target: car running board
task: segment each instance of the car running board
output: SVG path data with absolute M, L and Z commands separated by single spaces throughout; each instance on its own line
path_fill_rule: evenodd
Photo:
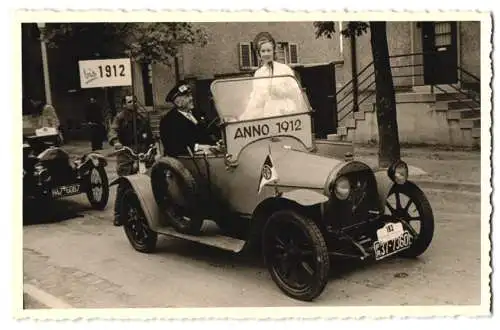
M 161 234 L 178 238 L 184 239 L 195 242 L 210 246 L 216 247 L 221 249 L 231 251 L 237 253 L 243 250 L 246 242 L 243 240 L 238 239 L 213 233 L 202 232 L 198 235 L 190 235 L 177 232 L 174 228 L 170 227 L 162 227 L 155 230 Z

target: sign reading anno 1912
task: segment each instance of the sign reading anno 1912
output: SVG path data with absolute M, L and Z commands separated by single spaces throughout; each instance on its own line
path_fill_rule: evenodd
M 120 86 L 128 86 L 132 85 L 131 67 L 130 58 L 121 58 L 119 59 L 91 60 L 79 61 L 79 68 L 81 88 L 94 88 Z

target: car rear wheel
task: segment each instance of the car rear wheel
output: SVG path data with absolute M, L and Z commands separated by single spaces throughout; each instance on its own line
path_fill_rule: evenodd
M 120 214 L 125 233 L 130 243 L 135 250 L 144 253 L 150 253 L 155 250 L 157 242 L 157 233 L 151 230 L 148 223 L 141 205 L 137 196 L 133 189 L 128 188 L 123 192 L 122 199 L 122 205 Z
M 269 219 L 264 229 L 262 243 L 264 259 L 273 280 L 284 293 L 292 298 L 304 301 L 311 301 L 319 296 L 323 291 L 327 283 L 330 263 L 327 247 L 323 236 L 318 227 L 311 219 L 307 218 L 292 210 L 285 210 L 274 213 Z
M 93 167 L 90 172 L 88 176 L 88 184 L 87 197 L 91 205 L 95 209 L 102 210 L 106 207 L 109 197 L 109 189 L 108 178 L 104 168 L 102 167 Z
M 403 227 L 410 232 L 413 237 L 411 246 L 407 249 L 400 252 L 399 255 L 406 257 L 417 257 L 426 251 L 432 240 L 434 232 L 434 218 L 432 209 L 430 204 L 424 193 L 415 185 L 410 183 L 402 185 L 394 185 L 388 196 L 386 204 L 386 212 L 396 219 L 403 222 Z

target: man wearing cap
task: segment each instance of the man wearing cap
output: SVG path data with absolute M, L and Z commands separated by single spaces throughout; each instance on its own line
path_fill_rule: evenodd
M 193 115 L 194 104 L 191 87 L 185 82 L 181 81 L 166 95 L 166 102 L 172 103 L 176 106 L 161 118 L 160 125 L 160 136 L 164 149 L 164 154 L 173 157 L 188 154 L 188 146 L 192 151 L 196 151 L 195 145 L 214 145 L 216 141 L 208 133 L 202 122 Z
M 130 148 L 137 152 L 145 152 L 154 141 L 151 128 L 148 119 L 137 111 L 134 96 L 125 96 L 123 103 L 123 110 L 116 115 L 112 123 L 108 136 L 109 144 L 118 150 L 125 146 Z M 125 155 L 119 153 L 117 156 L 117 163 L 116 168 L 118 176 L 123 176 L 133 174 L 139 169 L 134 166 L 134 161 Z M 115 199 L 115 210 L 114 226 L 120 226 L 119 220 L 120 198 Z M 118 186 L 117 196 L 120 196 L 122 185 Z M 137 149 L 135 144 L 137 138 Z M 135 117 L 135 125 L 134 122 L 134 115 Z

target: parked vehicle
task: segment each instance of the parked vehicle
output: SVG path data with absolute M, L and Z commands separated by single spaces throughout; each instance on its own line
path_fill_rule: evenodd
M 59 147 L 59 131 L 54 128 L 44 127 L 36 130 L 34 135 L 24 137 L 23 148 L 23 198 L 26 202 L 33 201 L 41 203 L 69 196 L 85 193 L 92 207 L 101 210 L 105 208 L 108 200 L 109 194 L 108 178 L 105 170 L 106 160 L 102 155 L 95 153 L 88 153 L 71 162 L 68 153 Z
M 122 177 L 117 180 L 128 187 L 123 194 L 122 222 L 129 241 L 136 251 L 148 253 L 155 251 L 158 234 L 173 236 L 240 253 L 245 251 L 261 253 L 273 280 L 284 293 L 295 299 L 310 301 L 318 297 L 326 286 L 331 263 L 342 261 L 340 257 L 381 260 L 392 255 L 418 257 L 430 246 L 434 230 L 434 219 L 431 207 L 425 195 L 416 184 L 408 180 L 408 165 L 400 159 L 388 168 L 375 170 L 348 155 L 344 158 L 321 155 L 316 152 L 312 131 L 311 108 L 296 79 L 290 75 L 270 78 L 243 78 L 215 80 L 210 87 L 218 114 L 223 141 L 218 146 L 201 146 L 178 158 L 160 157 L 147 172 Z M 248 120 L 238 120 L 250 97 L 255 97 L 255 86 L 270 90 L 269 102 L 262 106 L 289 113 L 270 117 L 261 116 Z M 212 235 L 205 230 L 209 222 L 215 223 L 220 230 Z

